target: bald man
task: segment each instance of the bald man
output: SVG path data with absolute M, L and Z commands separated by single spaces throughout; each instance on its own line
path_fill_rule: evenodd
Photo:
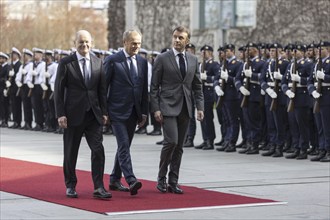
M 77 51 L 71 55 L 60 60 L 58 67 L 55 84 L 54 95 L 55 105 L 59 126 L 64 129 L 63 142 L 64 140 L 64 161 L 63 166 L 66 188 L 66 196 L 70 198 L 78 198 L 76 190 L 77 178 L 75 170 L 79 148 L 82 136 L 84 135 L 92 153 L 91 157 L 92 169 L 92 177 L 94 185 L 94 191 L 93 196 L 96 198 L 105 199 L 112 198 L 111 194 L 105 190 L 103 181 L 105 158 L 102 133 L 102 127 L 107 121 L 105 77 L 101 60 L 90 53 L 92 45 L 92 36 L 87 30 L 81 30 L 76 33 L 75 44 Z

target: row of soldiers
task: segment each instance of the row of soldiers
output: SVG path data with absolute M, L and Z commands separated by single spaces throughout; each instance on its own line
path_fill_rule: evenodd
M 235 152 L 236 148 L 243 147 L 238 153 L 247 154 L 259 154 L 259 150 L 265 150 L 262 156 L 282 157 L 284 152 L 290 153 L 285 158 L 290 159 L 308 159 L 308 154 L 315 155 L 310 161 L 330 162 L 330 42 L 323 41 L 316 45 L 289 44 L 284 47 L 278 43 L 259 45 L 251 42 L 245 46 L 238 48 L 239 57 L 235 57 L 235 45 L 227 44 L 218 49 L 219 63 L 213 59 L 213 48 L 207 44 L 201 48 L 202 61 L 200 71 L 200 75 L 203 85 L 205 116 L 201 125 L 204 142 L 194 148 L 208 150 L 214 149 L 214 145 L 218 145 L 217 151 L 230 152 Z M 214 143 L 216 135 L 213 119 L 213 113 L 214 105 L 216 105 L 216 110 L 221 129 L 222 140 L 218 143 Z M 185 147 L 194 147 L 193 143 L 195 128 L 193 119 L 186 140 Z M 186 50 L 194 52 L 195 46 L 189 43 Z M 243 142 L 238 145 L 237 142 L 240 129 Z
M 196 130 L 196 120 L 192 118 L 186 140 L 185 147 L 193 147 L 206 150 L 214 149 L 214 145 L 218 145 L 217 151 L 235 152 L 237 148 L 244 148 L 238 153 L 251 154 L 259 154 L 259 150 L 267 150 L 261 155 L 265 156 L 282 157 L 284 152 L 290 153 L 285 158 L 307 159 L 308 154 L 317 155 L 310 160 L 326 162 L 330 162 L 330 96 L 330 60 L 329 56 L 330 48 L 330 43 L 324 41 L 317 45 L 288 44 L 284 47 L 278 43 L 258 45 L 251 43 L 238 49 L 238 57 L 235 56 L 236 46 L 229 43 L 218 49 L 219 63 L 213 57 L 213 48 L 208 45 L 203 46 L 200 51 L 202 59 L 200 71 L 200 77 L 203 83 L 205 118 L 201 124 L 203 143 L 195 147 L 193 143 Z M 23 48 L 23 56 L 17 48 L 12 48 L 10 55 L 0 52 L 0 92 L 0 114 L 3 128 L 8 126 L 9 113 L 11 109 L 14 124 L 9 127 L 37 131 L 42 130 L 51 132 L 56 130 L 57 125 L 52 97 L 58 61 L 63 57 L 68 55 L 73 51 L 47 50 L 35 48 L 31 51 Z M 220 142 L 214 143 L 216 136 L 213 113 L 215 104 L 218 118 L 221 128 L 220 133 L 222 138 Z M 115 51 L 101 51 L 94 48 L 93 52 L 101 59 Z M 160 125 L 153 121 L 154 131 L 150 134 L 161 135 Z M 151 53 L 149 72 L 149 83 L 152 75 L 152 61 L 158 53 Z M 194 44 L 188 44 L 186 48 L 187 52 L 196 53 Z M 22 114 L 22 103 L 25 125 L 21 128 Z M 237 143 L 240 129 L 243 142 Z M 146 127 L 137 131 L 137 133 L 146 133 Z M 140 54 L 146 56 L 148 52 L 142 49 Z M 111 133 L 110 127 L 106 127 L 103 131 Z M 36 126 L 32 128 L 33 113 Z M 317 108 L 313 110 L 314 103 Z

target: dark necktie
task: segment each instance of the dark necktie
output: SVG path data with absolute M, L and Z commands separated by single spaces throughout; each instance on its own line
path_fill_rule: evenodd
M 87 86 L 89 81 L 89 76 L 86 65 L 86 59 L 84 58 L 82 59 L 81 59 L 83 66 L 83 73 L 85 85 Z
M 181 74 L 183 78 L 185 78 L 186 72 L 185 61 L 182 53 L 180 53 L 178 54 L 179 58 L 179 65 Z
M 130 73 L 133 83 L 135 83 L 137 79 L 137 73 L 135 67 L 133 63 L 133 59 L 132 57 L 128 57 L 128 59 L 130 62 Z

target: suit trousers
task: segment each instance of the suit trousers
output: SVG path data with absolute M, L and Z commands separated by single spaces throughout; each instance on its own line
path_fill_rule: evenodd
M 92 178 L 94 185 L 94 189 L 104 187 L 103 182 L 104 169 L 105 159 L 104 148 L 102 143 L 103 139 L 102 132 L 102 126 L 98 123 L 92 110 L 86 112 L 85 117 L 82 124 L 78 126 L 69 127 L 66 129 L 64 129 L 64 133 L 63 137 L 64 141 L 64 158 L 63 167 L 65 180 L 65 184 L 67 188 L 75 188 L 77 182 L 77 178 L 75 170 L 76 166 L 79 148 L 83 134 L 85 134 L 85 137 L 91 151 Z
M 130 149 L 131 145 L 138 119 L 135 109 L 133 108 L 132 112 L 129 118 L 125 121 L 112 121 L 112 128 L 117 141 L 117 146 L 118 144 L 117 151 L 115 157 L 114 167 L 111 175 L 110 176 L 110 182 L 120 181 L 123 172 L 123 174 L 127 183 L 129 184 L 137 180 L 133 172 L 132 162 L 131 160 Z
M 163 116 L 163 123 L 164 143 L 163 147 L 161 151 L 159 167 L 158 179 L 165 178 L 168 170 L 168 166 L 170 166 L 169 177 L 168 182 L 171 184 L 175 184 L 178 182 L 180 165 L 181 165 L 181 160 L 183 152 L 183 145 L 186 135 L 189 123 L 189 116 L 186 103 L 184 100 L 182 110 L 178 116 Z

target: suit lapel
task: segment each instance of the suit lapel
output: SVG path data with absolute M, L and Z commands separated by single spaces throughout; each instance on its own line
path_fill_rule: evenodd
M 77 58 L 76 54 L 75 52 L 72 56 L 73 61 L 72 64 L 73 67 L 75 71 L 73 71 L 73 74 L 77 75 L 75 76 L 78 77 L 83 83 L 84 81 L 81 70 L 80 69 L 79 62 Z
M 179 68 L 177 64 L 175 55 L 172 49 L 171 51 L 170 49 L 169 53 L 169 57 L 171 62 L 173 66 L 176 70 L 177 73 L 182 80 L 182 76 Z

